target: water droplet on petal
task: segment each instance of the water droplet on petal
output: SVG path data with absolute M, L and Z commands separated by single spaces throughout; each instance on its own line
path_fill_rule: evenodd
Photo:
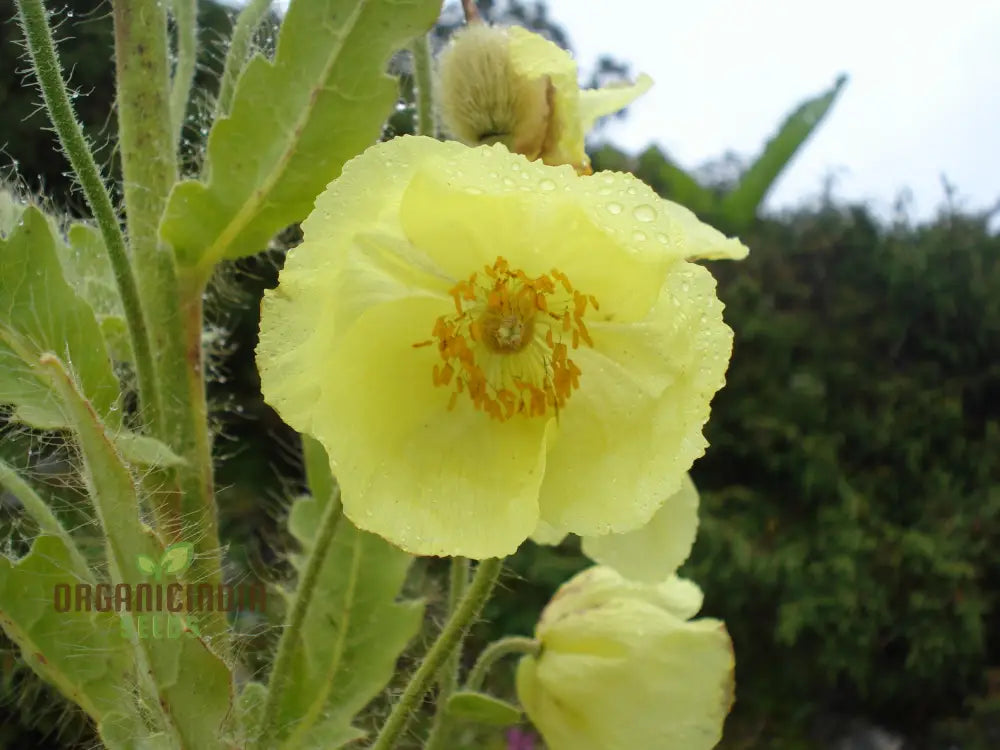
M 669 240 L 668 236 L 661 232 L 656 233 L 656 239 L 663 244 L 667 244 Z
M 605 205 L 608 212 L 616 215 L 621 213 L 622 209 L 622 205 L 616 202 L 611 202 Z
M 647 204 L 640 204 L 634 208 L 632 212 L 635 219 L 642 222 L 650 222 L 656 219 L 656 210 L 651 206 Z
M 551 191 L 556 189 L 556 184 L 551 180 L 546 178 L 539 181 L 539 188 L 544 191 Z
M 634 240 L 640 242 L 647 240 L 647 236 L 644 232 L 636 230 L 632 235 Z

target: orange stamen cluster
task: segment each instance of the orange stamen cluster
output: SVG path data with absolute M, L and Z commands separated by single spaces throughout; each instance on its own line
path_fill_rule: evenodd
M 568 277 L 556 269 L 534 278 L 517 269 L 511 269 L 506 259 L 499 256 L 493 266 L 485 266 L 482 275 L 474 273 L 450 289 L 457 313 L 438 318 L 432 331 L 443 363 L 433 366 L 434 385 L 454 387 L 449 407 L 453 409 L 460 394 L 466 391 L 477 409 L 500 421 L 504 421 L 516 415 L 545 416 L 551 408 L 556 414 L 579 384 L 580 370 L 568 355 L 582 343 L 594 346 L 583 318 L 588 308 L 598 309 L 597 300 L 574 289 Z M 436 343 L 431 340 L 414 345 L 422 346 Z M 491 357 L 500 357 L 500 361 L 486 362 Z

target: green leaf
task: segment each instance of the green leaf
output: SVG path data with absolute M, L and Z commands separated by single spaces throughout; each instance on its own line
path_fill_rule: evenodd
M 173 750 L 175 746 L 166 734 L 159 732 L 150 734 L 137 717 L 132 717 L 116 712 L 108 715 L 98 724 L 98 731 L 101 741 L 108 750 Z
M 652 187 L 660 195 L 684 206 L 698 215 L 703 217 L 711 213 L 715 206 L 717 200 L 714 193 L 701 185 L 690 175 L 672 162 L 657 148 L 653 145 L 639 156 L 635 174 Z
M 108 254 L 99 230 L 88 224 L 76 223 L 70 226 L 68 233 L 68 244 L 59 243 L 57 249 L 62 250 L 61 258 L 67 279 L 81 297 L 90 304 L 112 355 L 118 361 L 132 361 L 131 344 L 123 307 Z
M 144 575 L 156 575 L 159 571 L 156 561 L 145 555 L 141 554 L 137 556 L 137 567 Z
M 237 700 L 237 726 L 246 746 L 250 746 L 249 740 L 258 736 L 260 732 L 260 724 L 263 709 L 266 700 L 267 688 L 264 684 L 257 682 L 251 682 L 246 684 L 240 693 Z
M 232 673 L 204 640 L 189 633 L 175 639 L 156 637 L 151 626 L 143 636 L 143 624 L 151 625 L 150 619 L 169 617 L 167 613 L 132 615 L 139 636 L 132 644 L 144 669 L 138 670 L 139 688 L 152 699 L 162 721 L 154 729 L 167 732 L 183 746 L 211 748 L 218 747 L 217 735 L 231 712 Z M 83 459 L 82 476 L 106 540 L 107 556 L 114 583 L 125 583 L 134 587 L 147 582 L 135 565 L 141 556 L 159 559 L 164 554 L 159 540 L 138 516 L 139 500 L 134 478 L 116 450 L 110 431 L 90 406 L 57 357 L 47 354 L 41 358 L 40 366 L 58 394 L 75 430 L 80 454 Z M 188 621 L 197 624 L 195 616 L 189 616 Z
M 160 562 L 161 571 L 165 574 L 179 574 L 185 570 L 190 566 L 193 559 L 194 551 L 194 547 L 192 543 L 183 542 L 170 545 L 166 550 Z
M 412 37 L 429 29 L 440 13 L 440 0 L 298 0 L 292 3 L 282 24 L 275 61 L 253 57 L 238 81 L 230 116 L 215 122 L 208 141 L 207 182 L 183 181 L 172 190 L 161 231 L 163 238 L 173 246 L 181 265 L 197 266 L 204 275 L 222 258 L 236 258 L 262 251 L 276 231 L 307 216 L 317 195 L 339 174 L 344 163 L 377 140 L 382 126 L 397 98 L 397 82 L 383 72 L 392 53 L 404 47 Z
M 522 720 L 522 712 L 518 707 L 510 703 L 486 694 L 468 691 L 461 691 L 453 694 L 448 701 L 447 708 L 448 713 L 453 717 L 467 721 L 502 727 L 517 724 Z
M 42 355 L 50 351 L 71 367 L 73 379 L 92 407 L 109 426 L 117 428 L 121 420 L 118 409 L 119 383 L 114 374 L 101 333 L 92 310 L 65 280 L 57 254 L 58 238 L 49 220 L 36 207 L 28 206 L 8 239 L 0 241 L 0 326 L 0 403 L 14 404 L 16 418 L 34 427 L 52 430 L 70 425 L 48 377 L 37 366 Z
M 67 584 L 71 593 L 79 582 L 91 580 L 89 572 L 77 569 L 72 552 L 59 537 L 43 535 L 35 540 L 28 555 L 16 562 L 0 555 L 0 623 L 9 638 L 19 646 L 24 660 L 39 676 L 51 684 L 98 722 L 111 711 L 123 709 L 123 696 L 132 693 L 132 665 L 128 641 L 122 637 L 119 619 L 114 612 L 76 611 L 72 606 L 65 612 L 57 611 L 55 605 L 56 585 Z
M 847 80 L 846 74 L 837 78 L 833 87 L 824 93 L 803 103 L 789 115 L 777 133 L 766 145 L 762 153 L 742 176 L 738 187 L 723 198 L 722 209 L 725 216 L 734 226 L 746 226 L 754 220 L 757 209 L 775 181 L 805 141 L 818 126 L 833 104 Z
M 412 557 L 378 537 L 358 530 L 345 518 L 341 518 L 321 572 L 303 625 L 302 636 L 291 655 L 292 669 L 278 708 L 280 725 L 287 727 L 278 746 L 286 748 L 330 748 L 362 736 L 351 724 L 352 718 L 392 680 L 399 655 L 421 627 L 423 604 L 415 601 L 396 602 Z M 308 553 L 327 499 L 302 498 L 293 504 L 288 528 Z
M 184 463 L 183 459 L 175 454 L 167 445 L 154 438 L 126 431 L 122 431 L 114 436 L 114 444 L 124 458 L 131 463 L 143 466 L 150 466 L 162 468 L 174 467 Z

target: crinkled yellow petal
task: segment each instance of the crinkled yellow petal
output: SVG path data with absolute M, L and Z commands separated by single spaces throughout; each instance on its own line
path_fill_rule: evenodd
M 632 531 L 647 523 L 666 498 L 679 488 L 682 478 L 707 445 L 701 431 L 709 416 L 711 396 L 723 385 L 732 344 L 732 332 L 722 321 L 722 305 L 715 296 L 715 282 L 708 270 L 683 261 L 670 267 L 657 303 L 642 324 L 649 329 L 639 336 L 633 329 L 591 325 L 595 348 L 577 350 L 575 356 L 581 370 L 580 387 L 561 414 L 548 459 L 548 468 L 540 496 L 541 518 L 556 530 L 591 536 Z
M 428 170 L 417 173 L 403 199 L 401 212 L 404 229 L 411 242 L 454 278 L 465 278 L 504 257 L 511 265 L 533 277 L 550 272 L 553 266 L 568 276 L 576 288 L 599 299 L 600 309 L 595 320 L 612 317 L 617 321 L 634 321 L 644 316 L 657 298 L 670 259 L 662 254 L 636 251 L 617 242 L 592 221 L 589 215 L 564 192 L 533 193 L 520 190 L 529 181 L 551 180 L 548 167 L 508 157 L 505 164 L 492 163 L 494 178 L 489 178 L 490 170 L 482 169 L 482 195 L 452 188 L 446 175 Z
M 519 26 L 512 26 L 505 29 L 510 39 L 509 46 L 511 58 L 516 71 L 521 75 L 529 79 L 548 76 L 557 88 L 573 89 L 578 87 L 577 76 L 577 66 L 571 54 L 553 42 L 538 34 Z
M 589 171 L 589 161 L 584 149 L 585 132 L 579 114 L 580 91 L 577 76 L 577 66 L 571 55 L 554 43 L 537 34 L 517 26 L 509 28 L 511 60 L 515 70 L 527 79 L 548 78 L 551 88 L 551 108 L 547 135 L 540 158 L 548 165 L 569 164 L 582 171 Z
M 542 213 L 560 193 L 573 202 L 586 214 L 591 222 L 630 253 L 679 259 L 700 258 L 744 257 L 748 250 L 736 239 L 731 239 L 701 221 L 688 209 L 659 197 L 650 187 L 631 174 L 607 172 L 581 177 L 568 166 L 552 167 L 512 154 L 502 144 L 471 149 L 457 142 L 440 142 L 417 136 L 405 136 L 377 146 L 382 159 L 365 159 L 378 174 L 360 184 L 352 167 L 357 159 L 345 166 L 345 175 L 355 179 L 353 191 L 367 188 L 368 201 L 388 190 L 386 199 L 397 208 L 411 176 L 421 168 L 428 179 L 444 183 L 451 191 L 474 196 L 496 196 L 520 194 L 526 199 L 537 201 Z M 317 208 L 327 209 L 327 216 L 337 218 L 340 214 L 332 209 L 338 196 L 346 197 L 349 187 L 340 186 L 337 180 L 317 201 Z M 427 201 L 402 206 L 404 217 L 427 222 Z M 376 186 L 387 179 L 382 164 L 383 158 L 390 167 L 401 170 L 399 182 L 382 188 Z M 501 212 L 494 211 L 505 230 L 503 235 L 520 235 L 512 221 L 504 221 Z M 400 215 L 379 215 L 379 222 L 399 226 Z M 464 216 L 461 223 L 475 222 L 478 217 Z M 476 231 L 464 226 L 455 230 L 462 232 Z M 417 196 L 420 192 L 413 188 L 408 195 Z
M 674 608 L 657 601 L 656 587 L 644 587 L 603 576 L 593 577 L 588 570 L 561 587 L 537 629 L 543 647 L 538 657 L 524 657 L 517 668 L 517 691 L 523 707 L 551 750 L 632 750 L 637 747 L 664 750 L 709 750 L 720 740 L 723 722 L 732 702 L 734 661 L 730 640 L 722 623 L 714 620 L 685 621 Z M 552 617 L 549 609 L 562 599 L 570 601 L 559 617 Z M 691 592 L 676 585 L 673 594 L 681 600 Z M 597 594 L 586 589 L 597 583 L 603 589 Z
M 619 598 L 640 600 L 659 608 L 683 620 L 689 619 L 698 613 L 702 605 L 703 595 L 699 587 L 691 581 L 673 575 L 653 585 L 628 579 L 612 568 L 602 565 L 595 565 L 579 573 L 561 587 L 542 613 L 537 629 L 539 635 L 544 636 L 553 630 L 558 630 L 559 624 L 564 618 L 571 617 Z
M 545 465 L 545 420 L 516 419 L 501 423 L 486 418 L 466 399 L 459 399 L 449 412 L 450 390 L 433 386 L 430 372 L 439 357 L 432 347 L 413 348 L 412 344 L 424 338 L 437 316 L 448 312 L 450 302 L 427 298 L 410 298 L 373 307 L 343 336 L 329 360 L 321 395 L 313 408 L 321 417 L 313 418 L 313 431 L 335 462 L 333 468 L 341 487 L 345 513 L 358 527 L 379 534 L 409 552 L 422 555 L 460 555 L 479 559 L 511 554 L 537 525 L 537 493 Z
M 651 88 L 653 84 L 652 78 L 646 74 L 641 74 L 634 84 L 606 86 L 598 89 L 589 89 L 581 90 L 579 96 L 579 114 L 584 132 L 589 131 L 597 120 L 601 117 L 613 114 L 624 108 Z
M 577 181 L 572 189 L 594 222 L 618 241 L 638 252 L 660 253 L 668 256 L 689 259 L 707 258 L 716 259 L 726 258 L 739 259 L 747 256 L 748 250 L 738 239 L 731 239 L 712 227 L 702 222 L 688 209 L 676 203 L 662 199 L 647 185 L 628 173 L 602 172 Z
M 679 490 L 667 499 L 646 525 L 628 533 L 586 537 L 582 541 L 583 552 L 595 562 L 611 567 L 628 579 L 649 583 L 659 583 L 668 579 L 687 558 L 694 543 L 698 526 L 698 493 L 689 476 L 685 474 Z
M 566 536 L 566 533 L 555 529 L 543 520 L 540 520 L 530 538 L 535 544 L 555 546 L 561 543 Z

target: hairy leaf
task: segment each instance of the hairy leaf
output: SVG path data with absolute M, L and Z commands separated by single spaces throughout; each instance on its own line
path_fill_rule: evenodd
M 99 230 L 90 224 L 75 223 L 68 229 L 68 244 L 58 243 L 64 270 L 67 280 L 81 297 L 91 306 L 111 353 L 117 361 L 132 361 L 131 344 L 123 307 L 109 257 Z
M 760 156 L 743 174 L 738 187 L 723 198 L 722 209 L 727 218 L 736 225 L 746 225 L 753 221 L 758 207 L 777 178 L 812 132 L 816 129 L 832 105 L 847 80 L 846 75 L 841 75 L 830 90 L 801 104 L 784 122 L 776 135 L 768 142 Z
M 57 252 L 58 238 L 49 220 L 35 207 L 29 206 L 23 211 L 15 228 L 6 239 L 0 239 L 0 341 L 0 403 L 14 404 L 16 418 L 35 427 L 52 429 L 69 426 L 66 415 L 47 378 L 38 368 L 39 359 L 46 352 L 54 353 L 68 366 L 78 387 L 106 424 L 115 429 L 121 424 L 118 406 L 119 388 L 93 311 L 64 278 Z
M 98 725 L 98 732 L 101 740 L 108 750 L 173 750 L 175 746 L 167 735 L 161 732 L 149 733 L 135 717 L 131 717 L 119 712 L 115 712 L 106 716 Z
M 412 557 L 377 536 L 357 530 L 346 518 L 341 518 L 320 575 L 304 624 L 301 639 L 292 656 L 293 668 L 278 709 L 282 727 L 281 748 L 335 748 L 361 736 L 361 732 L 351 725 L 352 718 L 387 685 L 394 673 L 397 658 L 420 627 L 423 610 L 422 602 L 396 602 Z M 291 530 L 306 552 L 310 551 L 324 506 L 332 499 L 318 495 L 316 499 L 306 497 L 295 502 L 288 522 Z
M 115 446 L 125 459 L 134 464 L 164 468 L 175 467 L 185 462 L 178 456 L 164 443 L 154 438 L 126 431 L 114 435 Z
M 131 656 L 127 641 L 122 637 L 119 620 L 114 612 L 78 611 L 72 606 L 65 612 L 56 611 L 56 585 L 65 584 L 70 588 L 61 590 L 70 595 L 78 583 L 91 583 L 89 571 L 78 569 L 71 551 L 60 537 L 42 535 L 35 540 L 28 555 L 16 562 L 0 555 L 0 623 L 6 633 L 19 647 L 25 661 L 38 675 L 57 688 L 97 722 L 114 710 L 121 710 L 131 686 Z M 60 609 L 69 602 L 61 598 Z
M 165 731 L 182 745 L 210 748 L 219 747 L 218 735 L 231 710 L 232 674 L 222 660 L 199 635 L 197 628 L 201 614 L 186 616 L 181 628 L 177 615 L 167 612 L 139 613 L 128 619 L 137 635 L 134 641 L 140 689 L 163 708 L 161 725 L 153 728 L 158 731 Z M 124 583 L 133 586 L 148 582 L 139 567 L 141 556 L 160 560 L 165 552 L 159 540 L 139 517 L 139 501 L 134 479 L 118 452 L 107 427 L 89 405 L 58 358 L 46 353 L 40 360 L 40 365 L 58 394 L 75 429 L 83 465 L 83 478 L 106 540 L 107 556 L 114 583 Z M 172 624 L 176 637 L 170 636 Z
M 522 718 L 522 712 L 518 707 L 510 703 L 494 697 L 480 693 L 468 691 L 462 691 L 451 695 L 447 705 L 447 710 L 452 716 L 467 721 L 496 726 L 509 726 L 519 723 Z
M 665 197 L 686 207 L 701 217 L 711 214 L 717 200 L 712 191 L 704 187 L 685 171 L 676 165 L 655 146 L 649 148 L 639 156 L 636 175 L 654 187 Z
M 161 231 L 183 265 L 198 266 L 205 275 L 220 258 L 236 258 L 261 251 L 278 230 L 307 216 L 315 197 L 340 172 L 344 163 L 378 139 L 382 125 L 397 99 L 397 82 L 383 73 L 390 55 L 433 24 L 440 10 L 440 0 L 301 0 L 292 3 L 284 20 L 274 62 L 258 56 L 251 60 L 238 81 L 230 116 L 216 122 L 208 139 L 207 181 L 186 181 L 173 188 Z

